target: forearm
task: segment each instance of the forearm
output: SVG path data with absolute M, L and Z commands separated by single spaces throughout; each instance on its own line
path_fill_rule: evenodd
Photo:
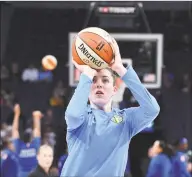
M 128 69 L 124 68 L 123 67 L 120 71 L 116 72 L 119 74 L 120 73 L 122 79 L 125 83 L 126 85 L 130 90 L 135 98 L 138 102 L 141 108 L 143 108 L 146 113 L 149 114 L 147 113 L 153 114 L 157 114 L 158 111 L 159 113 L 159 106 L 156 100 L 148 91 L 143 85 L 139 79 L 136 73 L 132 67 L 130 65 Z
M 41 118 L 39 117 L 33 117 L 33 137 L 40 137 L 41 135 Z
M 79 83 L 75 91 L 75 92 L 70 101 L 66 111 L 66 116 L 78 117 L 82 116 L 85 112 L 87 108 L 87 104 L 90 91 L 92 82 L 92 79 L 83 73 L 84 74 L 81 74 Z
M 16 114 L 14 116 L 12 127 L 12 137 L 14 138 L 18 138 L 19 136 L 19 116 L 20 115 Z

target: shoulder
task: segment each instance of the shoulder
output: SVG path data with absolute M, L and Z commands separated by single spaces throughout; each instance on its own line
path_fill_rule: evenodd
M 154 158 L 153 156 L 154 161 L 158 161 L 162 160 L 166 158 L 166 155 L 162 154 L 160 154 L 156 155 Z
M 28 177 L 38 177 L 38 172 L 36 170 L 35 168 L 35 170 L 29 173 Z
M 67 155 L 62 155 L 59 160 L 61 160 L 61 161 L 67 158 Z

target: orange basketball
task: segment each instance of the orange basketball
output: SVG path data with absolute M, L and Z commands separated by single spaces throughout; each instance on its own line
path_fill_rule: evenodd
M 73 60 L 75 60 L 78 64 L 83 65 L 88 65 L 93 68 L 96 69 L 102 69 L 108 67 L 108 65 L 112 63 L 113 61 L 113 50 L 110 44 L 112 41 L 110 34 L 104 30 L 100 28 L 94 27 L 90 27 L 80 31 L 74 39 L 72 46 L 72 52 Z
M 57 59 L 52 55 L 47 55 L 43 57 L 42 61 L 42 65 L 45 69 L 50 70 L 52 70 L 56 68 L 57 64 Z

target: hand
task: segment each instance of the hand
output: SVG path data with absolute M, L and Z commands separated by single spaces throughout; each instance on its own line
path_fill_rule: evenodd
M 14 114 L 18 116 L 20 116 L 21 112 L 20 105 L 19 104 L 15 104 L 14 107 Z
M 91 68 L 90 66 L 86 65 L 80 65 L 73 60 L 72 61 L 73 63 L 78 70 L 86 75 L 92 79 L 94 79 L 92 78 L 96 75 L 97 71 L 96 70 Z
M 114 61 L 110 66 L 112 70 L 116 72 L 119 76 L 123 76 L 126 72 L 127 70 L 123 65 L 120 53 L 119 47 L 116 41 L 112 36 L 111 39 L 112 37 L 112 42 L 110 42 L 110 44 L 113 50 L 114 54 Z
M 187 166 L 187 170 L 190 172 L 192 172 L 192 163 L 188 163 Z
M 42 115 L 41 111 L 36 110 L 38 111 L 33 111 L 32 114 L 33 118 L 39 118 L 39 119 L 43 117 L 43 113 Z

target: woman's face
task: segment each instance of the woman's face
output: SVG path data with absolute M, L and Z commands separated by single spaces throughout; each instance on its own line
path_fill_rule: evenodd
M 99 71 L 98 71 L 96 75 L 94 76 L 93 81 L 91 88 L 91 91 L 89 96 L 89 100 L 94 104 L 97 106 L 101 107 L 105 105 L 111 100 L 112 96 L 116 94 L 117 89 L 114 83 L 115 82 L 111 72 L 107 69 L 103 69 Z

